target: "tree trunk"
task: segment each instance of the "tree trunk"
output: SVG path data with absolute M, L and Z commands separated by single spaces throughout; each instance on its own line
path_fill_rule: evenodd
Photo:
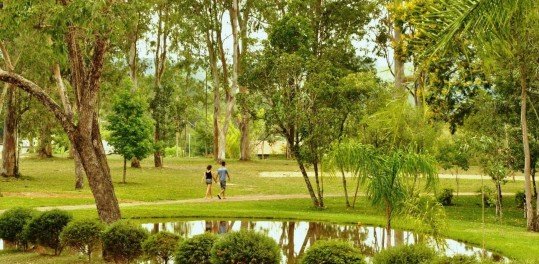
M 314 169 L 315 176 L 315 180 L 318 196 L 319 207 L 323 208 L 324 207 L 323 192 L 323 188 L 320 183 L 320 178 L 318 164 L 316 161 L 313 165 Z
M 220 87 L 219 72 L 217 64 L 217 60 L 214 41 L 213 36 L 211 31 L 206 31 L 206 44 L 207 46 L 211 72 L 213 85 L 213 99 L 214 103 L 213 120 L 213 155 L 215 160 L 218 160 L 219 154 L 219 136 L 220 132 L 219 128 L 220 104 Z
M 127 164 L 127 160 L 124 156 L 123 162 L 124 160 L 123 165 L 123 181 L 122 181 L 125 185 L 126 181 L 126 170 Z
M 73 109 L 68 97 L 67 90 L 64 83 L 61 73 L 59 64 L 57 62 L 53 69 L 53 74 L 58 87 L 59 93 L 65 113 L 69 118 L 73 118 L 74 114 Z M 75 189 L 83 189 L 84 185 L 84 180 L 85 172 L 81 162 L 80 155 L 75 148 L 71 144 L 70 149 L 70 156 L 74 159 L 75 173 Z M 78 111 L 78 102 L 76 108 Z
M 347 208 L 351 207 L 351 205 L 349 201 L 349 199 L 347 187 L 347 183 L 345 175 L 345 172 L 341 170 L 342 178 L 343 187 L 344 191 L 346 206 Z
M 41 158 L 51 158 L 53 157 L 52 148 L 52 140 L 50 124 L 42 124 L 42 126 L 39 141 L 38 152 L 38 156 Z
M 394 49 L 394 55 L 393 53 L 394 61 L 395 86 L 398 89 L 404 89 L 405 77 L 405 64 L 403 59 L 402 58 L 402 54 L 396 49 Z M 393 35 L 394 40 L 393 42 L 397 45 L 399 45 L 401 41 L 402 37 L 402 31 L 400 27 L 397 23 L 394 23 L 394 37 Z
M 310 196 L 315 207 L 320 207 L 320 204 L 317 198 L 309 178 L 305 167 L 302 161 L 298 158 L 299 156 L 300 155 L 296 155 L 296 159 L 301 172 L 304 179 Z M 298 154 L 300 153 L 295 153 Z
M 496 214 L 501 220 L 502 216 L 502 192 L 501 183 L 497 182 L 496 185 L 497 196 L 496 199 Z
M 533 196 L 537 198 L 537 190 L 538 192 L 537 188 L 536 179 L 535 180 L 536 170 L 535 163 L 532 163 L 531 172 L 532 182 L 534 195 Z
M 392 213 L 392 209 L 386 200 L 386 224 L 387 242 L 387 247 L 390 247 L 392 243 L 391 234 L 391 227 Z
M 227 136 L 235 101 L 234 93 L 235 93 L 234 86 L 228 87 L 229 82 L 228 79 L 228 65 L 226 59 L 221 32 L 220 28 L 218 28 L 216 36 L 219 54 L 219 58 L 221 62 L 221 66 L 223 73 L 223 82 L 222 82 L 225 93 L 226 106 L 225 111 L 225 115 L 219 135 L 219 145 L 218 160 L 223 162 L 226 158 L 226 136 Z
M 525 190 L 526 201 L 527 223 L 527 229 L 531 231 L 534 230 L 534 223 L 535 213 L 533 209 L 532 202 L 531 179 L 531 164 L 530 149 L 528 135 L 527 119 L 526 115 L 527 107 L 527 89 L 526 70 L 525 66 L 521 63 L 520 70 L 521 94 L 521 126 L 523 142 L 523 148 L 525 161 L 524 164 Z
M 79 46 L 75 27 L 70 27 L 66 36 L 66 40 L 68 47 L 76 99 L 80 104 L 77 124 L 73 123 L 73 118 L 67 115 L 63 109 L 39 86 L 18 74 L 0 69 L 0 81 L 6 82 L 18 87 L 31 95 L 52 112 L 68 136 L 71 143 L 80 155 L 82 163 L 87 175 L 89 185 L 95 199 L 98 214 L 101 220 L 109 224 L 122 218 L 111 178 L 110 171 L 102 143 L 98 119 L 98 112 L 100 84 L 105 54 L 108 46 L 108 40 L 106 36 L 96 34 L 91 59 L 91 66 L 85 66 Z
M 131 159 L 131 167 L 134 168 L 141 168 L 141 161 L 137 158 L 135 157 Z
M 5 107 L 6 111 L 4 123 L 3 140 L 2 163 L 2 176 L 7 177 L 20 177 L 17 164 L 17 120 L 16 91 L 14 87 L 9 87 L 5 100 Z
M 77 151 L 72 148 L 73 157 L 75 166 L 75 189 L 80 190 L 78 189 L 83 189 L 84 185 L 84 178 L 85 174 L 84 167 L 83 167 L 80 155 Z
M 159 149 L 154 152 L 154 167 L 157 168 L 162 168 L 163 166 L 163 158 L 162 151 Z M 160 125 L 156 124 L 156 130 L 154 136 L 154 142 L 159 143 L 161 139 L 160 140 L 160 136 L 158 133 L 159 126 Z

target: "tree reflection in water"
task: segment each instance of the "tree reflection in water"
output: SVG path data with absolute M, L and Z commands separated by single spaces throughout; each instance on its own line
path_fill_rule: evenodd
M 296 264 L 308 248 L 319 239 L 337 239 L 349 241 L 365 255 L 369 257 L 386 248 L 406 244 L 413 244 L 417 242 L 425 242 L 438 251 L 450 256 L 455 254 L 478 255 L 485 253 L 479 248 L 449 239 L 434 239 L 429 236 L 398 230 L 392 230 L 388 233 L 385 228 L 359 225 L 344 225 L 328 223 L 281 221 L 261 221 L 239 220 L 234 221 L 216 220 L 208 220 L 204 221 L 192 221 L 144 224 L 143 227 L 154 233 L 165 230 L 185 237 L 189 237 L 206 232 L 217 234 L 223 234 L 234 231 L 245 230 L 252 230 L 263 233 L 274 239 L 280 246 L 283 256 L 283 263 Z M 486 251 L 487 256 L 496 261 L 506 261 L 504 257 Z

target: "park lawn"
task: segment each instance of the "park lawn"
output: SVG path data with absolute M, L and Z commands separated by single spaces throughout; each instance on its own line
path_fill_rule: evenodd
M 173 219 L 200 218 L 235 218 L 288 219 L 322 221 L 341 223 L 359 223 L 371 225 L 383 225 L 385 221 L 382 210 L 370 206 L 366 198 L 360 196 L 356 209 L 345 209 L 343 197 L 327 197 L 327 209 L 321 210 L 313 207 L 309 199 L 298 199 L 263 201 L 221 202 L 216 200 L 212 202 L 151 206 L 126 207 L 122 209 L 123 217 L 139 223 L 158 222 L 165 218 Z M 539 258 L 539 247 L 535 246 L 539 240 L 539 234 L 529 233 L 524 230 L 525 222 L 521 211 L 514 207 L 514 197 L 506 195 L 504 201 L 504 219 L 501 223 L 496 219 L 493 207 L 486 210 L 486 225 L 483 234 L 479 196 L 455 196 L 455 205 L 446 207 L 447 227 L 443 231 L 444 236 L 481 246 L 484 233 L 487 248 L 521 262 L 525 260 Z M 202 174 L 206 165 L 214 162 L 201 158 L 185 159 L 167 158 L 163 169 L 152 168 L 151 160 L 143 161 L 143 169 L 128 169 L 128 184 L 121 184 L 122 159 L 117 156 L 110 156 L 109 161 L 117 196 L 121 202 L 175 200 L 201 198 L 203 194 Z M 0 190 L 4 195 L 0 200 L 0 209 L 22 206 L 32 207 L 87 204 L 93 204 L 93 199 L 90 191 L 87 187 L 80 191 L 73 190 L 73 161 L 63 158 L 46 159 L 26 158 L 21 161 L 21 170 L 24 177 L 18 180 L 2 180 Z M 306 194 L 305 184 L 302 178 L 266 178 L 258 177 L 258 173 L 264 171 L 299 171 L 294 160 L 256 160 L 251 162 L 232 162 L 228 165 L 232 178 L 228 195 L 234 196 L 257 195 Z M 77 257 L 67 255 L 51 259 L 50 257 L 40 258 L 34 253 L 1 253 L 0 263 L 76 263 L 85 261 Z M 341 178 L 324 177 L 324 192 L 329 196 L 342 194 Z M 460 192 L 475 193 L 481 186 L 481 180 L 467 180 L 461 179 L 460 184 Z M 96 210 L 78 210 L 72 212 L 75 218 L 97 218 Z M 504 193 L 513 193 L 522 188 L 523 182 L 509 182 L 504 187 Z M 394 228 L 412 230 L 417 229 L 407 221 L 397 219 L 393 224 Z M 440 179 L 440 188 L 456 188 L 455 179 Z M 493 186 L 490 181 L 485 180 L 484 184 Z
M 127 184 L 122 184 L 122 160 L 120 156 L 109 156 L 109 162 L 117 196 L 120 202 L 176 200 L 198 198 L 204 197 L 204 186 L 202 182 L 202 175 L 207 164 L 213 164 L 214 168 L 219 167 L 212 160 L 203 158 L 165 158 L 165 168 L 158 169 L 153 168 L 151 159 L 144 160 L 141 169 L 128 169 Z M 73 161 L 65 158 L 42 159 L 30 157 L 21 159 L 21 172 L 24 176 L 19 180 L 9 179 L 3 179 L 0 183 L 0 191 L 5 195 L 0 201 L 0 210 L 16 206 L 53 206 L 62 205 L 93 204 L 93 197 L 88 187 L 80 191 L 74 190 Z M 294 160 L 256 160 L 249 162 L 239 162 L 233 161 L 228 164 L 232 179 L 229 183 L 232 195 L 270 195 L 293 194 L 307 194 L 304 181 L 301 177 L 279 178 L 266 178 L 258 176 L 260 172 L 269 171 L 299 171 L 297 164 Z M 324 192 L 329 195 L 342 195 L 341 179 L 327 174 L 324 178 Z M 460 179 L 459 189 L 461 193 L 474 193 L 481 188 L 481 180 Z M 509 181 L 503 188 L 504 193 L 512 194 L 519 190 L 523 189 L 523 182 L 515 182 Z M 452 179 L 440 179 L 440 189 L 445 188 L 456 189 L 456 181 Z M 351 193 L 355 183 L 353 179 L 349 179 L 349 187 Z M 493 188 L 493 183 L 485 179 L 484 184 Z

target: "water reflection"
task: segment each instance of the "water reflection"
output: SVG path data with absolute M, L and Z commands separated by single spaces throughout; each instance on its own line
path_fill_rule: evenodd
M 452 256 L 458 254 L 480 256 L 484 255 L 496 261 L 507 262 L 506 258 L 491 252 L 485 252 L 480 248 L 472 246 L 450 239 L 434 239 L 428 236 L 405 231 L 392 230 L 388 233 L 385 228 L 359 225 L 343 225 L 327 223 L 282 221 L 256 221 L 240 220 L 230 221 L 209 220 L 205 221 L 192 221 L 143 224 L 144 228 L 154 233 L 164 230 L 186 237 L 190 237 L 207 232 L 218 234 L 224 234 L 232 231 L 247 230 L 252 230 L 263 233 L 274 239 L 279 245 L 282 251 L 283 263 L 296 264 L 307 249 L 316 241 L 322 239 L 338 239 L 350 241 L 367 256 L 371 256 L 389 246 L 395 246 L 420 242 L 425 242 L 432 247 L 448 256 Z

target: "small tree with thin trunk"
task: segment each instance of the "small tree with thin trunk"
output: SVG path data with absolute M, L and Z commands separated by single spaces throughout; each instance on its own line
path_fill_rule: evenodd
M 147 157 L 153 149 L 152 136 L 152 121 L 145 113 L 146 106 L 143 100 L 127 92 L 122 92 L 115 100 L 113 105 L 112 112 L 108 117 L 108 124 L 107 129 L 111 131 L 110 143 L 115 149 L 116 153 L 120 154 L 124 158 L 123 177 L 123 183 L 126 183 L 126 162 L 134 157 L 141 160 Z

